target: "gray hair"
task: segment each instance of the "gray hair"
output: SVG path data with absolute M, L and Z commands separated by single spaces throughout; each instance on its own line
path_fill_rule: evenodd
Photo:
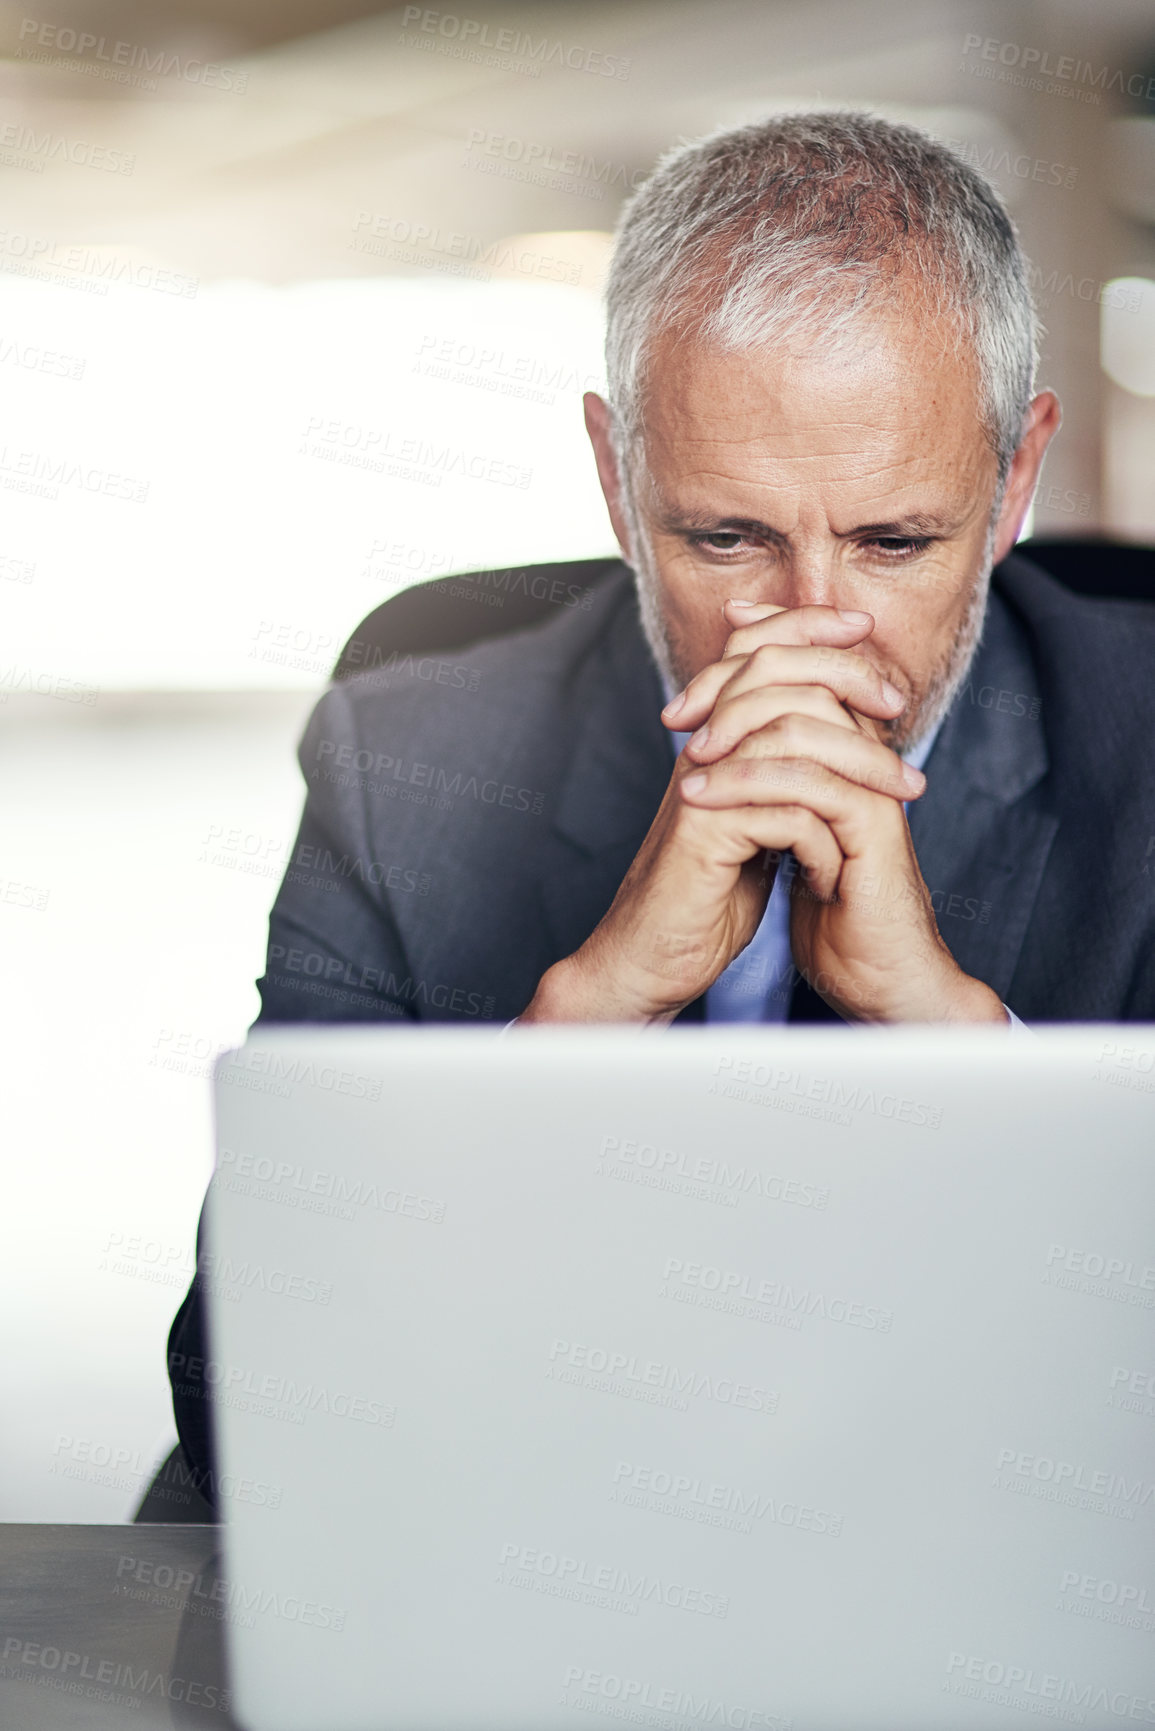
M 667 153 L 622 212 L 607 288 L 606 360 L 615 449 L 628 496 L 633 462 L 642 449 L 642 410 L 652 339 L 662 331 L 680 331 L 734 350 L 820 334 L 824 342 L 844 336 L 858 315 L 892 300 L 895 275 L 914 273 L 925 287 L 928 312 L 945 316 L 958 353 L 968 344 L 977 364 L 981 423 L 997 458 L 999 495 L 1021 436 L 1037 367 L 1039 329 L 1017 232 L 996 191 L 981 173 L 924 132 L 861 112 L 796 113 L 713 134 Z

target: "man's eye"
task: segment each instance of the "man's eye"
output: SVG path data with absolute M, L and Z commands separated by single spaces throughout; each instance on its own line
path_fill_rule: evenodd
M 925 550 L 930 543 L 930 537 L 877 537 L 866 545 L 882 553 L 883 557 L 895 562 L 914 557 Z
M 744 545 L 746 537 L 737 532 L 718 532 L 700 533 L 692 536 L 691 540 L 694 545 L 712 552 L 729 553 Z

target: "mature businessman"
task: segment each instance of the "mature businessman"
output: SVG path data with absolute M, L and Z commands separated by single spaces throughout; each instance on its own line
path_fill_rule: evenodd
M 608 290 L 608 400 L 586 397 L 586 422 L 624 564 L 546 623 L 454 653 L 470 676 L 438 684 L 413 664 L 355 676 L 322 696 L 299 748 L 308 791 L 296 855 L 273 907 L 260 1019 L 671 1023 L 684 1020 L 994 1023 L 1155 1018 L 1155 780 L 1149 762 L 1155 710 L 1155 608 L 1080 600 L 1012 552 L 1061 411 L 1051 391 L 1034 392 L 1036 328 L 1021 249 L 997 196 L 978 173 L 921 133 L 862 115 L 796 115 L 717 135 L 669 155 L 623 213 Z M 186 1454 L 209 1469 L 199 1297 L 194 1287 L 169 1340 L 175 1404 Z

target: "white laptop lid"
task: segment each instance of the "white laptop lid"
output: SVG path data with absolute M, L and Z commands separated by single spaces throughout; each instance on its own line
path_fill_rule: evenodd
M 254 1731 L 543 1731 L 598 1723 L 849 1731 L 1021 1726 L 1027 1713 L 1093 1728 L 1155 1720 L 1155 1027 L 1099 1027 L 1010 1037 L 998 1030 L 608 1029 L 443 1030 L 263 1029 L 217 1065 L 218 1170 L 209 1203 L 211 1383 L 218 1393 L 230 1660 L 238 1717 Z

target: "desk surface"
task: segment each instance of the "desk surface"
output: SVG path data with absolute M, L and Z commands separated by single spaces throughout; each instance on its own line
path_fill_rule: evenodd
M 198 1726 L 233 1729 L 223 1671 L 222 1619 L 229 1614 L 217 1568 L 218 1528 L 207 1526 L 0 1525 L 0 1724 L 26 1731 L 116 1731 Z

